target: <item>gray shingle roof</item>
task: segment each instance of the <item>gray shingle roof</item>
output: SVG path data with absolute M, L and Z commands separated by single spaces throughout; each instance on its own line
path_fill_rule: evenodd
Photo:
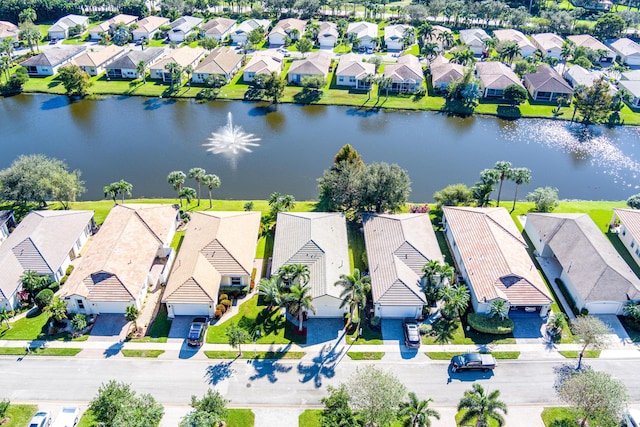
M 117 59 L 106 67 L 109 69 L 135 69 L 138 63 L 142 60 L 145 64 L 149 64 L 159 57 L 165 54 L 165 48 L 150 47 L 152 48 L 147 48 L 143 51 L 132 51 Z
M 86 46 L 56 46 L 49 49 L 40 54 L 27 59 L 20 64 L 23 66 L 48 66 L 55 67 L 60 65 L 82 52 L 86 50 Z
M 573 90 L 569 84 L 553 69 L 548 64 L 539 65 L 536 72 L 524 75 L 524 79 L 530 83 L 534 91 L 540 91 L 572 94 Z

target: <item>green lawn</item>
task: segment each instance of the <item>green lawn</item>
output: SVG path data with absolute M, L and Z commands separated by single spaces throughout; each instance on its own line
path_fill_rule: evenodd
M 634 343 L 640 342 L 640 330 L 638 330 L 636 325 L 626 316 L 618 316 L 618 318 L 629 335 L 629 336 Z
M 98 423 L 97 418 L 96 420 L 91 410 L 87 409 L 83 414 L 78 423 L 76 427 L 95 427 Z
M 351 272 L 355 268 L 359 269 L 361 273 L 367 270 L 363 260 L 363 256 L 366 252 L 364 237 L 363 233 L 360 230 L 361 224 L 350 222 L 348 222 L 348 237 L 349 253 Z
M 424 352 L 428 357 L 433 360 L 450 360 L 452 357 L 460 354 L 460 352 Z M 521 352 L 515 351 L 513 352 L 490 352 L 489 354 L 493 355 L 495 359 L 518 359 Z
M 351 360 L 380 360 L 384 357 L 385 353 L 383 352 L 347 352 L 347 354 Z
M 207 357 L 211 359 L 255 359 L 259 360 L 288 359 L 300 359 L 305 356 L 306 352 L 280 351 L 263 351 L 255 352 L 250 350 L 251 346 L 247 344 L 243 348 L 243 353 L 240 357 L 237 351 L 206 351 L 204 352 Z
M 50 336 L 45 335 L 47 323 L 49 320 L 49 316 L 47 313 L 37 312 L 36 315 L 24 317 L 10 324 L 12 329 L 8 329 L 4 323 L 0 327 L 0 339 L 9 340 L 60 340 L 83 341 L 87 339 L 87 335 L 76 338 L 72 338 L 70 334 L 66 333 Z
M 239 313 L 235 316 L 219 326 L 213 326 L 208 328 L 207 339 L 207 343 L 229 343 L 225 332 L 228 326 L 232 323 L 236 323 L 249 332 L 249 336 L 253 338 L 255 336 L 256 330 L 260 330 L 260 337 L 257 342 L 261 344 L 275 344 L 306 343 L 306 338 L 293 333 L 293 325 L 284 318 L 278 310 L 269 311 L 265 305 L 259 304 L 259 297 L 255 294 L 252 298 L 242 304 L 239 308 Z
M 460 421 L 464 415 L 466 411 L 467 410 L 461 410 L 460 412 L 459 410 L 455 417 L 456 423 L 456 425 L 462 427 L 460 423 Z M 488 427 L 499 427 L 499 425 L 497 421 L 489 418 L 489 422 Z M 475 425 L 475 419 L 470 422 L 464 425 L 465 426 L 471 425 L 471 426 Z
M 226 427 L 253 427 L 255 422 L 255 415 L 251 409 L 228 409 L 228 414 L 226 422 Z
M 515 344 L 516 342 L 511 334 L 501 335 L 497 335 L 485 334 L 477 332 L 472 329 L 467 330 L 466 320 L 461 321 L 447 321 L 442 319 L 433 324 L 433 335 L 427 335 L 422 338 L 423 344 L 431 345 L 436 344 L 452 344 L 456 345 L 465 344 Z
M 4 427 L 26 427 L 30 420 L 37 411 L 37 405 L 21 405 L 11 404 L 8 409 L 5 418 L 9 420 L 9 421 L 1 425 Z
M 545 407 L 542 412 L 541 417 L 545 427 L 550 427 L 555 419 L 559 421 L 564 420 L 569 420 L 576 421 L 576 417 L 573 412 L 571 408 L 567 407 Z
M 321 427 L 321 418 L 322 410 L 314 409 L 308 409 L 300 414 L 299 419 L 299 427 Z
M 602 351 L 598 350 L 586 350 L 583 357 L 586 358 L 599 358 Z M 560 351 L 558 352 L 566 358 L 576 358 L 576 360 L 579 356 L 580 351 Z
M 125 357 L 149 358 L 157 358 L 166 351 L 163 350 L 136 350 L 122 349 L 121 352 Z
M 32 356 L 75 356 L 83 350 L 80 348 L 49 348 L 31 347 L 30 351 L 27 355 Z M 24 347 L 4 347 L 0 349 L 0 355 L 17 355 L 24 356 L 26 353 Z
M 162 343 L 166 342 L 171 327 L 172 321 L 168 316 L 166 306 L 162 304 L 154 321 L 151 326 L 147 331 L 147 334 L 142 338 L 128 340 L 131 342 L 155 342 Z
M 363 336 L 357 337 L 358 331 L 354 330 L 352 333 L 347 335 L 346 340 L 347 344 L 364 345 L 376 345 L 383 344 L 382 333 L 374 330 L 369 327 L 368 322 L 364 321 L 361 323 L 362 335 Z

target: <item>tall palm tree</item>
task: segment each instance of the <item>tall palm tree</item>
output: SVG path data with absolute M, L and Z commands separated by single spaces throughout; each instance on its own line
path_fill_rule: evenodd
M 516 185 L 513 204 L 511 211 L 513 212 L 515 209 L 517 199 L 518 189 L 520 185 L 525 184 L 529 184 L 531 179 L 531 170 L 527 168 L 514 168 L 511 173 L 510 179 L 514 181 Z
M 499 161 L 495 164 L 493 169 L 500 173 L 499 181 L 500 179 L 499 191 L 498 189 L 497 206 L 501 205 L 500 204 L 500 199 L 502 187 L 504 182 L 505 178 L 510 178 L 511 175 L 512 165 L 509 161 Z
M 291 209 L 295 206 L 295 198 L 291 195 L 284 195 L 277 192 L 273 192 L 270 196 L 268 202 L 273 216 L 276 217 L 279 212 L 285 212 Z
M 303 326 L 304 312 L 310 311 L 316 314 L 316 309 L 312 302 L 313 298 L 310 294 L 311 290 L 310 286 L 297 283 L 291 287 L 286 297 L 289 313 L 298 317 L 299 327 L 299 331 L 302 332 Z
M 124 204 L 125 194 L 129 196 L 130 197 L 132 196 L 132 192 L 133 186 L 132 184 L 122 179 L 116 183 L 116 187 L 118 191 L 122 196 L 122 204 Z
M 441 286 L 445 284 L 444 283 L 445 279 L 448 279 L 450 285 L 453 281 L 455 273 L 455 267 L 448 265 L 446 262 L 440 266 L 440 272 L 439 270 L 440 277 L 440 281 L 439 283 Z
M 221 181 L 217 175 L 211 174 L 207 174 L 202 177 L 202 182 L 208 189 L 209 198 L 210 204 L 209 208 L 211 209 L 212 207 L 212 192 L 214 188 L 219 188 L 221 184 Z
M 433 26 L 432 24 L 428 22 L 423 22 L 417 29 L 417 34 L 419 38 L 426 40 L 430 40 L 432 39 L 434 35 L 434 31 Z
M 472 385 L 472 389 L 465 391 L 463 396 L 458 405 L 458 411 L 465 410 L 466 412 L 460 421 L 460 425 L 468 425 L 471 421 L 475 420 L 475 427 L 488 427 L 490 418 L 494 420 L 501 426 L 505 425 L 504 415 L 507 414 L 507 405 L 498 399 L 500 395 L 500 390 L 495 390 L 488 394 L 486 394 L 482 386 L 476 383 Z
M 103 187 L 103 190 L 105 197 L 109 197 L 113 199 L 114 203 L 114 207 L 117 203 L 117 198 L 119 191 L 119 190 L 115 184 L 116 183 L 112 183 L 108 185 Z
M 191 179 L 195 179 L 197 186 L 198 191 L 197 195 L 198 199 L 198 206 L 200 206 L 201 183 L 201 181 L 206 174 L 206 173 L 205 169 L 197 167 L 195 168 L 191 168 L 188 173 L 188 177 Z
M 442 31 L 437 35 L 437 39 L 442 43 L 444 49 L 446 49 L 453 45 L 454 41 L 454 37 L 452 33 L 447 31 Z
M 427 282 L 427 285 L 433 285 L 434 280 L 433 280 L 436 275 L 439 274 L 441 268 L 441 264 L 439 260 L 432 259 L 426 263 L 423 267 L 422 272 L 423 272 Z
M 25 40 L 29 46 L 32 53 L 35 53 L 34 46 L 35 44 L 36 48 L 39 48 L 38 43 L 42 36 L 38 29 L 31 23 L 27 22 L 22 25 L 18 35 L 20 40 Z
M 181 79 L 180 79 L 182 72 L 183 71 L 181 66 L 175 62 L 170 62 L 165 65 L 164 69 L 168 71 L 170 75 L 170 89 L 172 92 L 174 88 L 174 84 L 176 81 L 179 83 Z
M 438 55 L 439 45 L 435 42 L 425 42 L 422 47 L 421 52 L 426 58 L 430 60 L 434 58 Z
M 457 318 L 467 309 L 469 300 L 470 298 L 468 288 L 464 285 L 452 285 L 440 289 L 439 294 L 440 297 L 444 302 L 443 314 L 448 315 L 444 317 Z
M 361 276 L 360 270 L 355 267 L 352 275 L 341 275 L 339 280 L 334 285 L 343 287 L 340 297 L 342 301 L 339 308 L 342 308 L 348 305 L 350 314 L 349 318 L 352 322 L 354 318 L 357 318 L 358 329 L 362 318 L 362 313 L 366 305 L 368 295 L 371 289 L 371 280 L 370 276 Z M 357 312 L 357 317 L 355 315 Z
M 440 419 L 440 414 L 436 410 L 429 408 L 429 404 L 434 400 L 430 398 L 426 400 L 419 400 L 417 396 L 414 392 L 409 392 L 408 396 L 409 400 L 408 402 L 400 402 L 398 414 L 402 417 L 406 417 L 403 423 L 404 427 L 431 427 L 431 418 Z
M 500 54 L 501 59 L 506 60 L 510 65 L 515 58 L 521 56 L 521 49 L 519 45 L 513 42 L 509 42 L 502 46 Z
M 450 53 L 453 55 L 450 62 L 464 65 L 471 65 L 475 61 L 474 56 L 474 52 L 469 49 L 464 49 L 462 50 L 455 50 Z
M 136 73 L 141 76 L 143 80 L 143 84 L 146 84 L 146 63 L 142 60 L 140 60 L 136 65 Z
M 181 194 L 181 189 L 185 182 L 186 176 L 183 171 L 173 171 L 168 174 L 167 179 L 168 183 L 172 185 L 173 189 L 178 193 L 180 205 L 182 204 L 181 199 L 182 201 Z
M 190 64 L 185 67 L 184 68 L 184 72 L 187 76 L 188 82 L 187 81 L 189 90 L 191 87 L 191 77 L 194 72 L 194 67 Z
M 279 280 L 277 276 L 272 276 L 270 279 L 262 278 L 258 285 L 258 294 L 262 296 L 268 305 L 268 309 L 271 310 L 275 306 L 280 306 L 282 303 L 283 294 L 281 292 Z
M 0 53 L 3 53 L 7 55 L 11 61 L 12 61 L 15 48 L 14 47 L 14 41 L 10 38 L 4 38 L 0 43 Z
M 305 285 L 309 282 L 310 278 L 310 269 L 309 265 L 303 264 L 286 264 L 279 268 L 277 275 L 283 282 L 288 287 L 292 286 L 296 284 Z
M 197 193 L 196 190 L 190 187 L 182 187 L 179 193 L 180 200 L 181 199 L 185 198 L 186 202 L 186 207 L 188 208 L 190 203 L 193 199 L 197 197 Z

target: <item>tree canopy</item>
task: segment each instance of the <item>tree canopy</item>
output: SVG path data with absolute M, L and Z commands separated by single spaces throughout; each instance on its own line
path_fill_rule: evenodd
M 112 380 L 107 383 L 101 385 L 96 396 L 89 404 L 89 409 L 93 412 L 95 420 L 105 424 L 105 427 L 157 427 L 164 413 L 162 405 L 156 402 L 154 398 L 148 394 L 137 396 L 128 384 Z
M 82 70 L 78 65 L 67 65 L 60 68 L 58 74 L 58 78 L 62 83 L 68 96 L 76 96 L 83 97 L 89 94 L 89 88 L 91 87 L 92 83 L 88 74 Z
M 558 196 L 558 191 L 556 188 L 548 187 L 539 187 L 532 192 L 528 193 L 526 197 L 527 201 L 535 203 L 535 210 L 538 212 L 551 212 L 559 205 Z

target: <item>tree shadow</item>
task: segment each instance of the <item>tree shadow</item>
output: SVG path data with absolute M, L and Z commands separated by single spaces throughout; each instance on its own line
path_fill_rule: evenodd
M 235 370 L 230 367 L 237 359 L 237 358 L 230 361 L 222 362 L 215 365 L 211 365 L 206 368 L 205 376 L 207 383 L 215 386 L 222 381 L 226 379 L 231 377 Z
M 253 360 L 253 366 L 256 372 L 248 379 L 251 381 L 255 381 L 265 377 L 270 383 L 274 383 L 278 381 L 277 375 L 291 371 L 292 367 L 290 366 L 285 366 L 277 361 L 285 354 L 283 350 L 282 355 L 274 354 L 272 358 L 261 360 Z M 271 354 L 276 352 L 268 352 L 266 355 L 271 356 Z
M 452 340 L 457 329 L 457 325 L 456 322 L 441 318 L 433 324 L 432 332 L 435 337 L 435 342 L 439 344 L 448 344 Z
M 310 89 L 304 88 L 303 90 L 295 94 L 293 98 L 296 103 L 305 104 L 310 104 L 316 102 L 320 100 L 322 96 L 322 90 Z
M 452 100 L 447 98 L 444 105 L 443 110 L 448 116 L 459 117 L 468 117 L 473 115 L 474 111 L 474 107 L 466 105 L 459 100 Z
M 313 380 L 315 388 L 320 388 L 322 385 L 323 378 L 333 378 L 335 375 L 335 367 L 343 355 L 344 349 L 337 351 L 335 346 L 332 347 L 331 344 L 327 344 L 321 349 L 319 354 L 314 358 L 312 364 L 299 363 L 297 367 L 298 372 L 303 376 L 299 381 L 303 383 L 306 383 Z
M 49 82 L 47 86 L 49 88 L 54 88 L 60 85 L 62 83 L 58 80 L 54 80 L 50 82 Z
M 107 348 L 103 353 L 106 358 L 109 358 L 117 355 L 122 349 L 124 345 L 124 343 L 120 341 L 118 341 Z

